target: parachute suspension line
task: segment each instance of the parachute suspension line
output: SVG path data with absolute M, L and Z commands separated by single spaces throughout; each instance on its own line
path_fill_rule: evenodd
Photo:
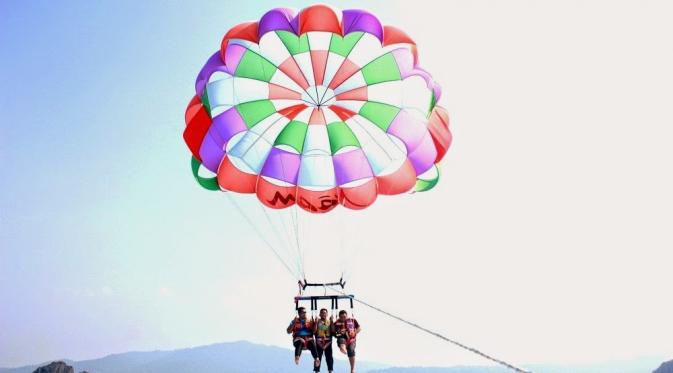
M 279 215 L 280 213 L 282 217 L 280 220 L 282 227 L 286 234 L 287 238 L 288 245 L 288 249 L 290 256 L 294 258 L 295 265 L 297 268 L 297 272 L 298 276 L 303 272 L 300 260 L 296 246 L 296 242 L 294 230 L 293 226 L 288 226 L 288 215 L 291 220 L 292 214 L 291 209 L 284 209 L 279 211 Z
M 294 212 L 295 207 L 290 207 L 288 210 L 288 214 L 290 217 L 290 224 L 292 240 L 292 247 L 294 250 L 294 257 L 300 270 L 299 271 L 298 276 L 304 281 L 306 276 L 305 277 L 304 263 L 302 258 L 301 249 L 301 238 L 299 235 L 298 224 L 296 220 L 295 211 Z
M 357 258 L 358 250 L 353 249 L 358 245 L 361 244 L 361 240 L 360 233 L 363 228 L 362 221 L 355 218 L 360 216 L 358 211 L 349 211 L 347 212 L 354 215 L 349 219 L 345 219 L 343 223 L 344 225 L 343 230 L 347 235 L 342 235 L 343 244 L 345 248 L 343 275 L 343 281 L 348 282 L 352 276 L 353 264 L 357 262 Z
M 293 261 L 296 271 L 295 272 L 298 277 L 300 272 L 301 274 L 301 269 L 295 255 L 293 254 L 292 249 L 292 245 L 293 247 L 291 236 L 288 236 L 287 231 L 283 236 L 282 229 L 278 231 L 276 224 L 278 220 L 283 221 L 282 216 L 277 219 L 270 216 L 266 207 L 259 204 L 259 208 L 261 209 L 265 216 L 267 221 L 271 226 L 277 237 L 279 242 L 286 244 L 281 246 L 285 249 L 287 263 L 291 264 Z M 294 261 L 291 259 L 295 257 Z
M 342 208 L 337 217 L 338 221 L 337 226 L 338 224 L 337 230 L 338 229 L 337 235 L 339 238 L 339 255 L 341 258 L 340 262 L 341 266 L 340 271 L 340 278 L 343 283 L 344 279 L 344 275 L 348 264 L 347 258 L 349 254 L 347 251 L 345 243 L 345 237 L 347 233 L 345 230 L 344 218 L 343 214 L 346 212 Z
M 295 235 L 296 245 L 298 256 L 300 262 L 301 272 L 300 274 L 302 278 L 299 280 L 305 280 L 306 276 L 304 266 L 304 258 L 302 246 L 300 243 L 299 224 L 299 217 L 297 213 L 297 206 L 295 202 L 295 205 L 291 207 L 293 215 L 291 215 L 293 219 L 294 231 Z
M 294 247 L 294 251 L 296 255 L 293 255 L 296 265 L 298 269 L 297 276 L 305 280 L 305 276 L 304 265 L 302 257 L 300 252 L 299 237 L 298 230 L 295 217 L 293 215 L 292 206 L 287 213 L 293 221 L 294 233 L 292 235 L 292 231 L 285 226 L 285 219 L 281 219 L 281 223 L 282 223 L 288 235 L 289 248 Z M 282 171 L 284 175 L 286 173 L 284 164 L 283 157 L 279 157 Z M 294 240 L 292 240 L 292 236 L 294 236 Z M 295 205 L 296 208 L 296 202 Z
M 287 255 L 287 258 L 291 257 L 290 246 L 289 241 L 287 241 L 287 236 L 282 235 L 277 229 L 277 228 L 270 217 L 267 211 L 267 208 L 261 204 L 257 204 L 262 211 L 268 223 L 271 227 L 271 229 L 276 237 L 277 242 L 281 243 L 281 245 Z M 298 263 L 295 263 L 296 269 L 295 274 L 300 274 L 300 268 L 298 267 Z
M 298 280 L 300 280 L 297 273 L 293 272 L 288 264 L 283 259 L 278 253 L 276 249 L 273 247 L 259 230 L 253 223 L 248 216 L 233 198 L 231 197 L 229 192 L 225 192 L 224 194 L 237 210 L 239 214 L 243 216 L 245 221 L 249 224 L 270 250 L 271 250 L 276 257 L 287 270 L 290 274 L 290 275 Z
M 491 356 L 475 348 L 470 347 L 450 338 L 412 322 L 370 304 L 358 298 L 353 297 L 354 301 L 367 307 L 399 321 L 436 337 L 482 357 L 486 359 L 501 365 L 511 370 L 521 373 L 533 373 L 532 371 L 528 371 L 509 363 Z M 347 295 L 344 291 L 330 286 L 330 289 L 343 295 Z
M 352 117 L 351 120 L 359 125 L 364 132 L 376 143 L 385 154 L 390 160 L 394 159 L 386 149 L 377 142 L 375 138 L 368 129 L 364 126 L 354 117 Z M 406 149 L 402 149 L 398 144 L 389 139 L 390 142 L 401 152 L 406 155 L 407 153 Z

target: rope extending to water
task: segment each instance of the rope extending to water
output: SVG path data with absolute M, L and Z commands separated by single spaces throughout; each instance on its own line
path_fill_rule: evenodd
M 475 348 L 471 347 L 431 330 L 382 309 L 366 302 L 358 298 L 351 298 L 356 302 L 385 315 L 438 338 L 482 357 L 519 373 L 533 373 L 532 371 L 528 371 L 518 367 L 503 360 L 496 358 L 481 351 Z M 241 208 L 229 195 L 225 194 L 238 211 L 255 231 L 285 268 L 291 276 L 296 278 L 300 281 L 302 279 L 297 276 L 300 274 L 292 270 L 279 254 L 274 246 L 269 243 L 264 237 Z M 325 286 L 335 292 L 344 295 L 348 295 L 343 290 L 335 288 L 331 286 Z M 294 223 L 297 240 L 299 235 L 297 222 L 295 219 Z M 301 261 L 301 265 L 299 269 L 303 275 L 303 256 L 300 250 Z M 299 241 L 296 242 L 299 250 Z
M 503 360 L 498 359 L 479 350 L 471 347 L 449 338 L 441 334 L 421 326 L 413 322 L 407 320 L 368 303 L 358 298 L 354 297 L 353 300 L 356 302 L 390 317 L 415 328 L 455 345 L 463 349 L 478 355 L 484 358 L 501 365 L 507 368 L 520 373 L 533 373 L 532 371 L 528 371 L 518 367 Z M 343 295 L 347 295 L 346 293 L 339 289 L 332 287 L 328 287 L 333 291 L 337 292 Z

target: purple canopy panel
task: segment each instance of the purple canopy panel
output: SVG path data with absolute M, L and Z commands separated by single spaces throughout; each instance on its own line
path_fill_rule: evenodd
M 286 8 L 276 8 L 266 13 L 260 20 L 258 24 L 258 37 L 261 39 L 263 35 L 269 32 L 281 30 L 292 32 L 296 34 L 296 28 L 293 28 L 291 22 L 294 17 L 294 11 Z
M 429 133 L 426 132 L 426 134 L 423 138 L 418 147 L 412 152 L 408 156 L 415 170 L 417 175 L 419 175 L 425 172 L 432 167 L 437 156 L 437 151 L 432 140 L 432 138 Z
M 412 53 L 408 50 L 404 48 L 399 48 L 392 51 L 392 54 L 395 59 L 399 69 L 402 80 L 403 79 L 415 74 L 415 70 L 413 57 Z
M 261 171 L 261 175 L 269 177 L 296 185 L 299 171 L 300 161 L 300 155 L 295 153 L 290 152 L 274 147 L 270 152 Z
M 236 134 L 248 129 L 235 107 L 230 109 L 222 113 L 214 118 L 201 147 L 199 153 L 205 166 L 215 173 L 225 152 L 226 146 L 229 140 Z
M 352 32 L 362 31 L 376 36 L 383 43 L 383 28 L 377 17 L 370 13 L 363 10 L 352 9 L 342 11 L 342 24 L 343 34 L 345 35 Z
M 214 173 L 216 173 L 220 163 L 223 158 L 225 154 L 224 150 L 219 146 L 218 146 L 217 142 L 213 137 L 211 133 L 212 127 L 211 128 L 202 141 L 201 146 L 199 152 L 203 165 L 209 170 Z
M 387 133 L 395 136 L 401 140 L 405 145 L 407 150 L 407 154 L 412 153 L 420 145 L 423 138 L 427 132 L 427 124 L 415 116 L 409 114 L 407 110 L 403 109 L 397 115 L 389 127 Z
M 227 71 L 222 60 L 220 56 L 220 52 L 218 50 L 210 57 L 200 71 L 197 77 L 195 84 L 195 90 L 197 95 L 200 96 L 202 95 L 209 78 L 216 71 Z
M 424 76 L 426 80 L 427 83 L 428 81 L 428 88 L 432 90 L 435 96 L 435 102 L 439 101 L 439 100 L 441 96 L 441 89 L 440 85 L 438 85 L 427 71 L 420 67 L 416 66 L 416 69 L 419 73 L 419 75 Z
M 351 151 L 338 154 L 333 156 L 333 161 L 337 185 L 340 186 L 350 182 L 374 176 L 369 163 L 362 149 L 355 149 Z
M 415 75 L 422 77 L 425 81 L 428 89 L 432 90 L 435 97 L 435 101 L 438 101 L 441 94 L 441 90 L 429 73 L 423 69 L 416 65 L 414 65 L 413 56 L 408 49 L 400 48 L 392 51 L 392 54 L 396 61 L 399 68 L 402 79 L 406 79 L 407 77 Z
M 225 54 L 225 63 L 227 71 L 232 75 L 233 75 L 243 55 L 247 49 L 242 46 L 237 44 L 229 43 L 227 46 Z
M 298 14 L 291 20 L 290 25 L 293 30 L 296 30 L 294 31 L 298 36 L 299 24 L 299 17 L 301 13 L 299 14 Z

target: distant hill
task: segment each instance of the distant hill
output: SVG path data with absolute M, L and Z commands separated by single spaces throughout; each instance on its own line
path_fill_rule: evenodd
M 520 367 L 536 373 L 653 373 L 653 370 L 659 365 L 662 359 L 657 357 L 646 357 L 624 361 L 618 361 L 602 363 L 578 365 L 538 364 L 526 364 Z M 504 367 L 498 366 L 456 366 L 452 367 L 392 367 L 372 370 L 367 373 L 512 373 L 512 371 Z M 656 371 L 655 373 L 673 373 L 673 371 Z
M 665 362 L 660 365 L 653 373 L 673 373 L 673 360 L 667 362 Z
M 33 373 L 74 373 L 74 368 L 61 361 L 56 361 L 58 362 L 53 362 L 45 366 L 40 367 L 36 369 Z
M 224 343 L 170 351 L 131 352 L 109 355 L 98 359 L 78 361 L 63 360 L 77 371 L 87 371 L 93 373 L 184 373 L 188 372 L 199 373 L 287 373 L 310 372 L 312 368 L 312 359 L 306 350 L 299 367 L 295 366 L 293 360 L 293 354 L 292 350 L 271 346 L 260 345 L 243 341 L 238 342 Z M 15 368 L 0 368 L 0 373 L 31 373 L 40 366 L 45 364 L 39 364 Z M 386 367 L 382 364 L 364 362 L 358 362 L 359 371 L 365 373 L 373 369 Z M 335 371 L 348 372 L 347 362 L 335 360 Z M 326 373 L 326 367 L 322 369 Z
M 306 353 L 299 367 L 294 366 L 291 350 L 279 347 L 262 345 L 241 341 L 168 351 L 130 352 L 110 355 L 97 359 L 78 361 L 62 360 L 74 368 L 75 372 L 86 371 L 92 373 L 291 373 L 310 372 L 312 368 L 310 354 Z M 544 365 L 524 365 L 523 367 L 537 373 L 652 373 L 663 359 L 657 358 L 642 358 L 628 361 L 578 366 Z M 390 367 L 384 364 L 363 361 L 358 363 L 358 373 L 511 373 L 507 369 L 495 366 L 418 367 Z M 51 363 L 46 363 L 14 368 L 0 368 L 0 373 L 32 373 L 39 367 Z M 348 372 L 347 361 L 335 360 L 335 372 L 339 373 Z M 655 373 L 672 373 L 673 361 L 662 365 Z M 325 366 L 321 371 L 326 372 Z
M 373 370 L 367 373 L 512 373 L 512 371 L 503 367 L 489 366 L 456 366 L 452 367 L 415 367 L 393 368 L 389 368 Z

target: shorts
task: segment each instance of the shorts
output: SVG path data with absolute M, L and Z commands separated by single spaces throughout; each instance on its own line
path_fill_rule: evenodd
M 346 345 L 347 355 L 349 357 L 355 357 L 356 340 L 354 339 L 350 339 L 343 337 L 338 337 L 337 340 L 337 346 Z

